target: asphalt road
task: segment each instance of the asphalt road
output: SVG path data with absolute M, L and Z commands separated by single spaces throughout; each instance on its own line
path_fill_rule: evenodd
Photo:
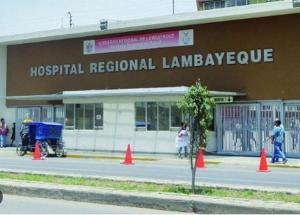
M 28 197 L 8 195 L 5 195 L 3 200 L 0 204 L 0 214 L 166 214 L 170 213 L 174 214 L 174 212 L 163 211 L 159 210 L 154 210 L 142 208 L 126 207 L 98 204 L 86 203 L 70 201 L 49 199 Z
M 178 181 L 186 181 L 188 184 L 191 180 L 191 173 L 188 162 L 184 162 L 172 164 L 155 162 L 147 162 L 137 161 L 136 164 L 130 166 L 122 165 L 116 160 L 100 160 L 82 159 L 60 158 L 47 158 L 46 160 L 36 161 L 32 160 L 32 157 L 27 156 L 23 157 L 16 156 L 14 153 L 0 153 L 0 169 L 4 168 L 18 170 L 27 170 L 51 172 L 97 176 L 132 177 L 142 179 Z M 276 188 L 278 187 L 294 189 L 295 188 L 300 189 L 300 169 L 278 168 L 272 168 L 270 173 L 261 173 L 256 171 L 257 165 L 247 166 L 240 165 L 236 166 L 224 165 L 220 164 L 218 165 L 209 165 L 208 168 L 202 169 L 198 169 L 196 177 L 198 182 L 207 182 L 219 184 L 272 187 Z

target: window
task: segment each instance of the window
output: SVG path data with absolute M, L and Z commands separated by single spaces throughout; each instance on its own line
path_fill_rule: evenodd
M 64 124 L 64 115 L 63 106 L 54 106 L 54 122 L 55 122 L 59 123 Z
M 65 119 L 65 125 L 66 129 L 84 129 L 89 130 L 102 128 L 103 126 L 103 104 L 66 104 L 65 107 L 66 112 L 65 113 L 66 118 Z
M 147 103 L 147 130 L 157 130 L 157 103 L 155 102 L 151 102 Z
M 85 107 L 84 110 L 84 126 L 85 124 L 84 128 L 87 129 L 93 129 L 94 127 L 94 115 L 93 117 L 94 113 L 94 104 L 85 104 L 84 107 Z
M 98 128 L 102 128 L 103 126 L 103 104 L 95 104 L 95 113 L 94 117 L 95 121 L 95 126 L 93 127 Z
M 84 127 L 84 105 L 82 104 L 76 104 L 75 107 L 75 129 L 83 129 Z
M 169 103 L 159 103 L 159 130 L 169 130 L 169 125 L 170 113 L 169 109 L 170 107 Z
M 164 131 L 169 130 L 173 127 L 174 128 L 179 128 L 182 121 L 182 112 L 177 106 L 175 102 L 136 102 L 135 105 L 135 122 L 136 130 L 147 130 L 149 131 L 160 130 Z
M 176 103 L 171 103 L 171 127 L 180 127 L 181 125 L 182 120 L 183 122 L 182 118 L 182 114 L 181 110 L 177 107 Z
M 65 121 L 65 127 L 68 128 L 74 128 L 74 116 L 75 118 L 74 111 L 74 105 L 72 104 L 67 104 L 65 107 L 66 112 L 65 115 L 66 116 Z
M 41 116 L 41 120 L 45 122 L 52 122 L 53 119 L 52 118 L 53 116 L 52 107 L 48 107 L 48 106 L 46 107 L 42 107 Z
M 135 105 L 135 116 L 136 128 L 147 128 L 146 123 L 146 103 L 144 102 L 137 102 Z

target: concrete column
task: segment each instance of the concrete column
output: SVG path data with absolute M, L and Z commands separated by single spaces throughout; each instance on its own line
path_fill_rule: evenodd
M 15 120 L 15 116 L 16 112 L 15 108 L 10 108 L 8 109 L 6 105 L 6 101 L 4 97 L 6 96 L 6 92 L 7 72 L 7 46 L 1 45 L 0 46 L 0 117 L 6 118 L 5 119 L 10 129 L 12 125 L 12 124 Z

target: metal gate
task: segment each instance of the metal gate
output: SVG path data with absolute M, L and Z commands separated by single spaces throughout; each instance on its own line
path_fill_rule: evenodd
M 285 148 L 288 155 L 290 155 L 295 156 L 300 155 L 300 142 L 299 138 L 300 128 L 300 104 L 285 104 L 284 109 L 284 123 L 286 132 L 285 133 Z
M 272 130 L 274 126 L 274 119 L 278 119 L 282 120 L 282 104 L 278 103 L 263 103 L 260 105 L 260 109 L 261 135 L 261 139 L 262 147 L 264 147 L 266 151 L 269 155 L 273 154 L 274 148 L 273 150 L 273 146 L 269 137 L 272 135 Z
M 217 105 L 216 119 L 218 152 L 220 153 L 258 155 L 263 146 L 268 154 L 273 154 L 273 146 L 268 139 L 271 134 L 274 120 L 277 118 L 282 119 L 283 105 L 279 102 L 269 103 L 254 103 L 250 104 L 246 103 L 242 104 L 221 104 Z M 299 115 L 299 121 L 300 119 L 300 113 Z
M 258 115 L 259 109 L 259 105 L 255 104 L 231 104 L 229 105 L 218 105 L 217 108 L 218 143 L 222 143 L 218 146 L 218 152 L 229 152 L 252 153 L 259 152 L 260 148 L 259 135 L 260 135 L 259 130 L 259 120 Z

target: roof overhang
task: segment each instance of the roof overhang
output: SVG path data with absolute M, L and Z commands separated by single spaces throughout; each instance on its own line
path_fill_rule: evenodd
M 109 26 L 107 30 L 100 30 L 99 25 L 93 25 L 77 27 L 69 29 L 65 28 L 24 34 L 13 35 L 0 37 L 0 45 L 13 45 L 58 40 L 76 38 L 91 36 L 96 36 L 128 32 L 147 30 L 192 25 L 226 21 L 246 19 L 282 15 L 300 13 L 300 7 L 294 7 L 294 0 L 281 0 L 279 1 L 273 1 L 265 3 L 225 8 L 194 12 L 163 16 L 140 19 L 123 21 L 113 23 L 109 23 Z
M 182 86 L 180 87 L 169 87 L 147 88 L 121 89 L 94 90 L 74 91 L 63 91 L 62 93 L 43 95 L 39 95 L 17 96 L 11 96 L 1 97 L 7 100 L 28 100 L 32 101 L 37 100 L 47 100 L 52 101 L 56 100 L 71 99 L 73 98 L 78 99 L 84 98 L 105 97 L 123 97 L 125 96 L 130 97 L 159 96 L 181 96 L 188 92 L 189 88 L 190 87 Z M 237 96 L 245 96 L 245 93 L 236 92 L 214 91 L 209 91 L 213 97 L 230 96 L 234 97 Z

